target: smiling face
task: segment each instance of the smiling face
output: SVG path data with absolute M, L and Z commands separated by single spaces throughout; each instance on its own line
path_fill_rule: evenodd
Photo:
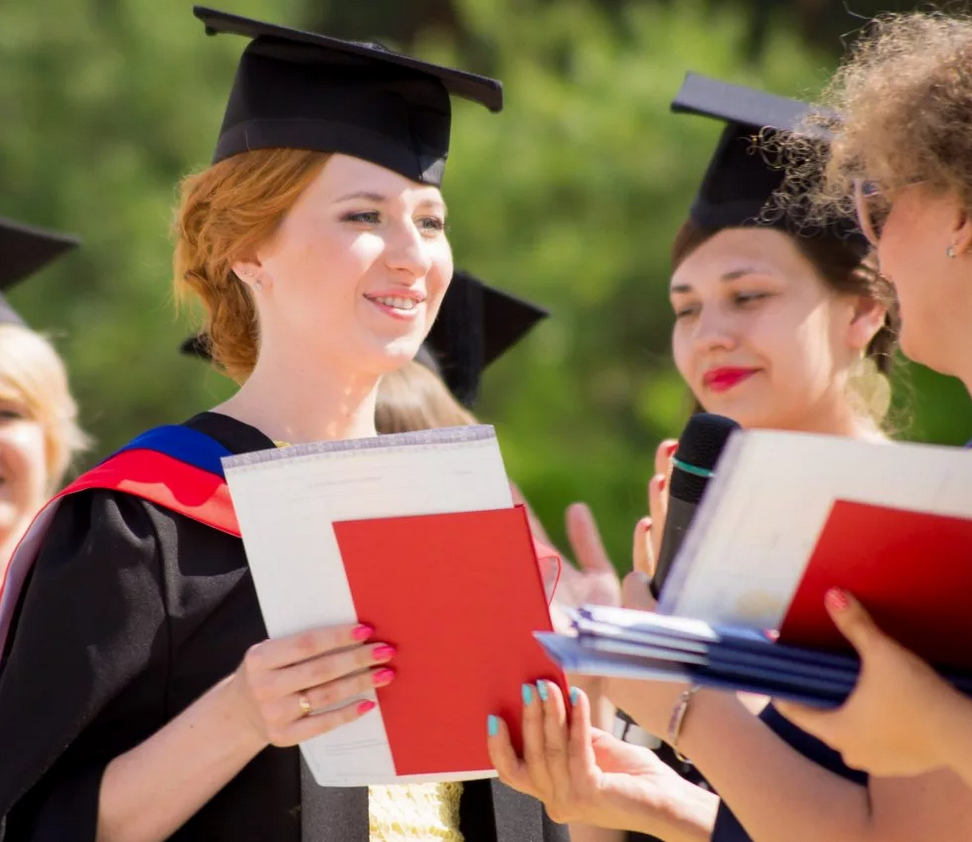
M 250 285 L 259 312 L 262 355 L 267 349 L 295 351 L 286 355 L 308 360 L 328 360 L 345 370 L 374 376 L 398 368 L 414 356 L 433 322 L 453 273 L 452 255 L 445 231 L 446 208 L 438 188 L 413 182 L 387 169 L 352 157 L 333 154 L 285 217 L 274 235 L 257 253 L 255 261 L 233 265 L 237 275 Z
M 44 428 L 40 423 L 32 418 L 26 403 L 12 386 L 0 380 L 0 547 L 9 552 L 11 540 L 18 538 L 20 533 L 44 502 L 49 479 L 46 461 Z
M 677 368 L 705 410 L 731 417 L 744 427 L 803 430 L 826 429 L 829 419 L 840 415 L 847 402 L 847 371 L 860 352 L 854 348 L 855 297 L 833 293 L 788 235 L 774 229 L 739 228 L 722 230 L 709 238 L 682 260 L 671 280 L 670 296 L 676 319 L 673 334 L 673 352 Z

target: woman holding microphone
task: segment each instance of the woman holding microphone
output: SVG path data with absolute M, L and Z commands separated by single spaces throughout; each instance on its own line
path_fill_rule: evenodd
M 915 839 L 964 840 L 972 833 L 972 805 L 963 782 L 951 772 L 914 769 L 911 777 L 867 777 L 803 731 L 790 725 L 771 706 L 757 718 L 733 696 L 703 690 L 690 697 L 676 684 L 607 680 L 607 695 L 648 731 L 662 736 L 677 750 L 689 757 L 719 794 L 719 801 L 677 777 L 646 752 L 590 730 L 585 696 L 578 691 L 569 730 L 564 702 L 551 688 L 544 703 L 524 707 L 525 746 L 522 760 L 511 753 L 501 722 L 492 722 L 491 750 L 504 779 L 543 799 L 556 817 L 640 830 L 668 840 L 711 839 L 717 842 L 795 840 L 879 840 L 893 842 Z M 779 290 L 764 267 L 765 257 L 753 249 L 736 265 L 722 267 L 712 284 L 714 299 L 697 299 L 699 283 L 683 283 L 685 262 L 673 274 L 672 298 L 677 311 L 704 326 L 710 367 L 718 355 L 737 374 L 736 395 L 715 402 L 695 385 L 705 385 L 706 355 L 699 355 L 701 365 L 679 366 L 705 407 L 753 425 L 753 408 L 766 406 L 794 380 L 792 375 L 773 391 L 773 375 L 788 371 L 750 337 L 772 336 L 772 322 L 747 313 L 782 306 Z M 812 308 L 788 330 L 789 343 L 799 347 L 811 337 L 834 337 L 834 332 L 813 330 L 817 309 Z M 811 373 L 835 358 L 832 340 L 801 357 Z M 720 300 L 734 303 L 735 325 L 758 325 L 764 332 L 734 333 L 725 326 L 734 324 L 711 302 Z M 810 408 L 840 405 L 818 400 L 805 405 L 803 415 L 808 431 L 838 433 L 820 425 Z M 860 305 L 836 323 L 846 343 L 860 323 Z M 804 215 L 799 222 L 803 232 L 827 229 Z M 798 395 L 829 394 L 803 386 Z M 735 290 L 741 278 L 754 289 Z M 779 421 L 765 426 L 801 429 Z M 636 541 L 636 554 L 643 551 L 644 541 Z M 794 401 L 780 401 L 782 411 Z M 835 381 L 824 375 L 821 384 Z M 755 399 L 765 394 L 765 405 Z M 744 335 L 748 341 L 730 341 Z

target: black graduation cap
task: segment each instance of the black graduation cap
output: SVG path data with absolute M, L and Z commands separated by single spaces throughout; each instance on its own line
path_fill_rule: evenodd
M 2 293 L 66 252 L 79 244 L 78 238 L 22 224 L 8 219 L 0 218 L 0 323 L 24 324 L 23 320 L 11 307 Z
M 189 356 L 197 357 L 203 360 L 210 361 L 212 360 L 208 337 L 205 333 L 201 333 L 189 337 L 182 342 L 179 349 L 180 353 Z
M 482 372 L 527 334 L 538 322 L 549 315 L 548 311 L 486 284 L 468 272 L 457 269 L 424 346 L 426 353 L 416 357 L 429 366 L 428 356 L 432 356 L 436 364 L 434 368 L 462 404 L 471 408 L 477 397 Z
M 830 136 L 823 128 L 812 126 L 807 119 L 813 112 L 810 104 L 689 72 L 671 105 L 672 112 L 697 114 L 722 120 L 727 123 L 711 159 L 690 212 L 691 219 L 701 228 L 711 230 L 767 224 L 792 230 L 807 236 L 829 235 L 851 240 L 863 250 L 867 243 L 850 221 L 838 222 L 824 230 L 802 225 L 796 217 L 798 204 L 788 212 L 767 211 L 766 206 L 775 192 L 782 186 L 786 171 L 782 161 L 774 161 L 770 146 L 774 130 L 805 133 L 825 145 Z
M 389 50 L 378 44 L 353 42 L 279 26 L 195 5 L 194 14 L 205 23 L 207 34 L 232 33 L 252 39 L 242 54 L 212 163 L 255 148 L 292 148 L 343 153 L 376 163 L 414 180 L 438 186 L 441 182 L 449 145 L 451 114 L 450 94 L 483 104 L 493 112 L 502 110 L 502 84 L 497 80 L 425 62 Z
M 549 315 L 548 311 L 486 284 L 467 272 L 456 270 L 435 323 L 415 359 L 441 377 L 457 399 L 469 408 L 476 400 L 482 371 L 520 340 L 540 321 Z M 180 347 L 181 353 L 210 360 L 209 341 L 203 333 L 185 340 Z

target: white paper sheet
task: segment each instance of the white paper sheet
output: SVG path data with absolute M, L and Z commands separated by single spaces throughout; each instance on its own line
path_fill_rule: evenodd
M 348 520 L 503 509 L 513 507 L 512 495 L 493 427 L 476 426 L 304 445 L 226 457 L 223 463 L 266 626 L 271 637 L 281 637 L 316 627 L 356 622 L 357 617 L 332 524 Z M 396 777 L 380 707 L 354 722 L 302 744 L 301 749 L 319 785 L 348 786 L 450 779 L 444 775 Z M 493 771 L 472 771 L 451 779 L 492 776 Z
M 764 629 L 778 628 L 787 611 L 836 499 L 972 519 L 972 453 L 957 448 L 908 443 L 871 443 L 847 438 L 763 430 L 735 433 L 728 444 L 661 594 L 660 612 L 695 618 L 709 623 Z

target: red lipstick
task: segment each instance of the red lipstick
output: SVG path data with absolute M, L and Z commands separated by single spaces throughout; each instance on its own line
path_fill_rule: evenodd
M 703 376 L 703 386 L 715 392 L 725 392 L 752 376 L 759 370 L 754 368 L 721 367 L 708 370 Z

